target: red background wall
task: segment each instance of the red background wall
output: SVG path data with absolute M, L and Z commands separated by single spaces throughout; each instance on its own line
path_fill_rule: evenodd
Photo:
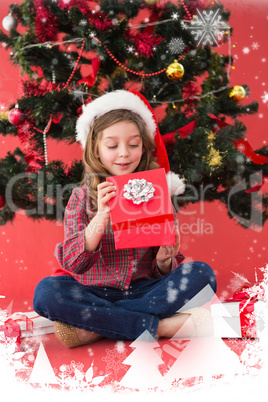
M 222 298 L 230 295 L 244 282 L 254 284 L 256 271 L 258 278 L 262 277 L 258 268 L 265 267 L 268 262 L 267 245 L 268 223 L 258 232 L 240 227 L 228 217 L 225 206 L 219 202 L 212 203 L 196 204 L 181 212 L 179 218 L 183 229 L 181 233 L 181 250 L 189 260 L 203 260 L 210 264 L 216 273 L 218 282 L 218 296 Z M 49 275 L 58 264 L 54 256 L 55 244 L 63 239 L 63 225 L 43 220 L 35 222 L 18 213 L 14 222 L 0 227 L 0 295 L 6 298 L 0 298 L 0 308 L 4 309 L 13 300 L 13 311 L 21 311 L 32 310 L 32 300 L 35 287 L 39 280 Z M 265 104 L 263 97 L 268 91 L 268 75 L 267 71 L 268 59 L 268 0 L 223 0 L 222 4 L 231 11 L 230 25 L 233 27 L 232 48 L 235 69 L 231 70 L 231 86 L 246 84 L 250 87 L 251 93 L 246 99 L 246 103 L 255 100 L 260 103 L 258 114 L 242 118 L 248 129 L 247 138 L 255 150 L 261 147 L 267 142 L 268 108 L 268 100 Z M 12 66 L 9 60 L 9 52 L 0 46 L 0 106 L 8 106 L 17 99 L 20 68 Z M 81 150 L 78 145 L 68 146 L 56 141 L 48 140 L 48 160 L 59 159 L 66 161 L 81 158 Z M 5 156 L 7 152 L 19 146 L 18 140 L 11 136 L 4 137 L 0 135 L 0 158 Z M 9 0 L 1 0 L 0 9 L 0 22 L 8 13 Z M 227 45 L 221 45 L 217 51 L 227 54 Z M 252 47 L 253 43 L 258 43 L 257 50 Z

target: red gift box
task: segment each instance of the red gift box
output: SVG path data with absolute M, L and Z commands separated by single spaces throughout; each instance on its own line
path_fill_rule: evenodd
M 0 342 L 3 342 L 7 344 L 11 343 L 16 344 L 16 351 L 20 350 L 21 339 L 27 337 L 35 336 L 39 336 L 52 333 L 54 332 L 53 322 L 47 318 L 39 316 L 35 311 L 20 313 L 22 312 L 10 314 L 4 311 L 0 317 Z
M 114 231 L 115 247 L 117 249 L 145 247 L 168 245 L 175 245 L 174 213 L 167 184 L 166 177 L 164 169 L 156 169 L 154 170 L 146 171 L 125 175 L 108 177 L 107 181 L 111 182 L 117 187 L 116 196 L 110 201 L 111 219 L 112 227 Z M 142 202 L 138 204 L 134 203 L 133 199 L 127 199 L 124 195 L 126 192 L 125 185 L 131 185 L 136 178 L 140 181 L 144 180 L 148 183 L 145 189 L 149 189 L 151 183 L 154 190 L 153 195 L 147 202 Z M 147 193 L 153 193 L 150 189 Z
M 34 311 L 32 311 L 28 312 L 20 313 L 22 318 L 17 321 L 20 326 L 21 332 L 21 338 L 44 335 L 54 333 L 54 322 L 44 317 L 40 316 Z
M 214 322 L 214 334 L 223 338 L 258 338 L 260 335 L 264 327 L 265 317 L 265 310 L 267 313 L 267 304 L 266 302 L 255 297 L 250 297 L 246 292 L 234 294 L 233 298 L 229 299 L 224 302 L 211 305 L 211 311 Z
M 6 320 L 5 321 L 1 320 L 0 331 L 0 342 L 5 344 L 8 349 L 12 350 L 12 352 L 19 352 L 20 350 L 21 341 L 20 338 L 21 334 L 21 330 L 19 325 L 16 321 L 11 318 L 6 318 Z

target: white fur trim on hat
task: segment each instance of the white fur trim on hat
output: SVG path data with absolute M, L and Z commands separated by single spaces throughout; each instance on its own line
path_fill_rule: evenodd
M 167 183 L 170 194 L 171 195 L 177 195 L 182 194 L 185 190 L 185 185 L 184 181 L 185 179 L 180 177 L 180 176 L 175 173 L 171 171 L 166 174 Z
M 133 111 L 143 119 L 147 127 L 148 132 L 152 137 L 154 139 L 156 131 L 156 124 L 151 112 L 142 100 L 134 94 L 125 90 L 116 90 L 116 91 L 108 93 L 96 99 L 83 107 L 83 111 L 80 117 L 78 118 L 76 126 L 76 138 L 85 149 L 86 139 L 95 119 L 112 110 L 125 109 Z

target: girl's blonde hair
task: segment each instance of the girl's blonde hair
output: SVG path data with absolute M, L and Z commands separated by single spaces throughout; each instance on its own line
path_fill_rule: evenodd
M 83 179 L 81 184 L 88 182 L 90 194 L 94 210 L 97 211 L 97 185 L 105 181 L 106 177 L 111 174 L 105 169 L 97 155 L 98 145 L 102 136 L 103 130 L 115 123 L 123 121 L 127 121 L 135 123 L 139 130 L 142 139 L 142 143 L 144 151 L 139 164 L 135 171 L 136 172 L 155 169 L 159 168 L 159 166 L 155 159 L 152 155 L 155 145 L 153 140 L 147 131 L 145 123 L 141 117 L 135 113 L 131 111 L 123 109 L 116 110 L 113 110 L 106 113 L 102 116 L 96 119 L 91 128 L 87 137 L 86 143 L 83 156 L 84 168 L 84 172 Z

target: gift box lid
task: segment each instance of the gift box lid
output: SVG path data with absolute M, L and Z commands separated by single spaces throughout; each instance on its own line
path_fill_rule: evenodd
M 30 311 L 32 312 L 27 312 L 19 313 L 22 315 L 28 317 L 31 322 L 32 320 L 33 328 L 34 329 L 48 327 L 54 326 L 53 325 L 53 321 L 50 320 L 44 317 L 38 315 L 35 311 Z M 20 320 L 22 321 L 17 321 L 22 331 L 28 329 L 26 328 L 27 326 L 26 321 Z
M 221 302 L 223 303 L 219 303 L 213 304 L 211 306 L 211 313 L 213 317 L 219 316 L 226 317 L 232 317 L 239 316 L 239 302 Z
M 134 226 L 138 226 L 147 223 L 151 224 L 156 223 L 161 223 L 167 221 L 174 221 L 174 214 L 166 179 L 165 170 L 163 168 L 152 170 L 134 173 L 126 175 L 108 177 L 107 181 L 112 182 L 117 188 L 116 196 L 110 201 L 111 217 L 112 226 L 118 230 L 122 230 Z M 148 200 L 148 201 L 137 204 L 133 202 L 134 196 L 130 199 L 125 198 L 124 193 L 127 193 L 125 186 L 135 179 L 140 181 L 145 180 L 146 191 L 147 189 L 149 194 L 153 194 Z M 153 190 L 150 188 L 152 184 Z
M 211 306 L 211 313 L 213 317 L 219 316 L 226 317 L 238 317 L 240 314 L 242 308 L 243 310 L 243 305 L 241 305 L 241 301 L 235 301 L 233 302 L 225 302 L 213 304 Z M 254 302 L 250 301 L 244 304 L 246 307 L 249 303 L 251 306 L 253 302 L 254 305 L 254 310 L 257 316 L 261 310 L 268 304 L 263 301 L 259 300 Z

